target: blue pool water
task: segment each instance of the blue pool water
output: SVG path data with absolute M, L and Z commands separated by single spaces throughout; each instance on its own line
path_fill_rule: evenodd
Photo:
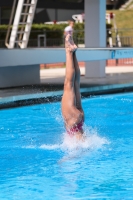
M 84 99 L 82 100 L 85 113 L 85 124 L 86 140 L 77 144 L 68 137 L 65 133 L 60 107 L 60 102 L 47 104 L 29 106 L 3 110 L 0 111 L 0 200 L 87 200 L 107 200 L 124 200 L 133 199 L 133 93 L 126 93 L 128 94 L 110 95 L 102 96 Z

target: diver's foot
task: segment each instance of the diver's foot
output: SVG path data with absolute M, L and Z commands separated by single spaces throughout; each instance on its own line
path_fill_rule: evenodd
M 69 34 L 68 34 L 65 39 L 65 46 L 66 50 L 67 50 L 71 52 L 75 52 L 77 50 L 77 46 L 75 44 L 71 35 Z

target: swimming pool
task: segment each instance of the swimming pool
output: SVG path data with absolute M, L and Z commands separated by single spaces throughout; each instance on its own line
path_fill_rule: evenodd
M 103 199 L 124 200 L 133 199 L 133 111 L 133 93 L 113 95 L 107 95 L 88 98 L 82 100 L 85 113 L 85 130 L 87 138 L 85 142 L 73 145 L 72 141 L 63 133 L 65 132 L 60 109 L 60 102 L 8 109 L 0 111 L 0 186 L 0 199 L 5 200 L 25 200 L 29 199 L 36 200 L 77 200 Z

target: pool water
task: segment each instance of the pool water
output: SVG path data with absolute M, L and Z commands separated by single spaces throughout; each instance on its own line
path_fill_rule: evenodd
M 0 111 L 0 200 L 87 200 L 107 200 L 124 200 L 133 199 L 133 93 L 127 93 L 116 95 L 106 95 L 83 99 L 83 108 L 85 112 L 85 124 L 84 128 L 86 135 L 85 141 L 77 143 L 66 135 L 61 114 L 60 102 L 8 109 Z

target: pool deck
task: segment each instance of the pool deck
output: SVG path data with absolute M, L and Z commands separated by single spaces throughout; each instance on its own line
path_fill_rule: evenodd
M 23 105 L 22 101 L 26 103 L 23 104 L 32 104 L 34 99 L 37 103 L 45 102 L 49 101 L 50 98 L 54 98 L 55 102 L 58 98 L 57 97 L 61 98 L 64 80 L 65 72 L 65 68 L 56 68 L 54 69 L 41 69 L 40 72 L 41 81 L 40 85 L 30 86 L 25 86 L 21 87 L 13 88 L 0 89 L 0 108 L 14 106 Z M 92 95 L 117 92 L 133 91 L 133 67 L 131 66 L 119 66 L 115 67 L 111 66 L 113 67 L 106 67 L 106 76 L 103 78 L 86 78 L 85 75 L 85 68 L 81 66 L 81 94 L 83 95 L 87 94 L 88 95 Z

